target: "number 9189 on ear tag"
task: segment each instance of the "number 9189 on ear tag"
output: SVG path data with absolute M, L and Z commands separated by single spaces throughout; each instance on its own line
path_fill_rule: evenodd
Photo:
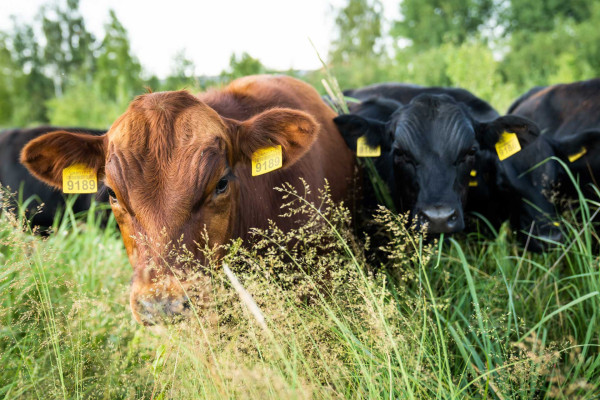
M 519 152 L 521 148 L 519 141 L 515 133 L 503 132 L 500 136 L 499 141 L 495 145 L 498 156 L 501 161 Z
M 63 169 L 63 193 L 70 193 L 79 194 L 88 193 L 97 193 L 97 177 L 94 169 L 82 164 L 75 164 Z
M 281 145 L 277 145 L 277 146 L 259 149 L 252 154 L 252 176 L 256 176 L 264 174 L 273 171 L 282 167 L 282 154 Z

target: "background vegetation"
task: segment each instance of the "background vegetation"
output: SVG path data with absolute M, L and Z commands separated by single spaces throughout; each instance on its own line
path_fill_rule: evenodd
M 372 256 L 375 243 L 351 231 L 348 211 L 326 200 L 319 210 L 306 205 L 290 188 L 283 188 L 293 205 L 288 212 L 310 215 L 309 224 L 285 235 L 276 229 L 256 233 L 255 245 L 250 249 L 235 242 L 228 246 L 226 261 L 261 308 L 264 321 L 255 319 L 216 263 L 211 274 L 214 302 L 186 323 L 164 328 L 145 328 L 132 321 L 127 301 L 131 269 L 113 219 L 103 228 L 92 213 L 75 217 L 69 210 L 56 221 L 55 234 L 45 238 L 30 234 L 16 210 L 0 215 L 0 396 L 7 398 L 225 398 L 592 399 L 600 397 L 600 238 L 592 222 L 598 211 L 597 198 L 569 205 L 562 219 L 566 242 L 541 255 L 525 252 L 507 225 L 490 235 L 469 234 L 427 244 L 420 233 L 407 228 L 402 217 L 381 210 L 376 219 L 389 243 Z M 464 86 L 502 110 L 531 86 L 598 77 L 600 4 L 596 1 L 405 0 L 399 4 L 403 20 L 385 21 L 378 0 L 349 0 L 337 12 L 337 34 L 326 60 L 343 88 L 390 80 L 430 85 Z M 269 69 L 248 54 L 233 54 L 228 68 L 218 77 L 193 77 L 192 63 L 181 51 L 174 60 L 172 75 L 164 79 L 148 76 L 130 49 L 126 29 L 111 12 L 102 40 L 88 33 L 75 0 L 45 6 L 34 23 L 15 21 L 13 31 L 0 33 L 0 125 L 27 126 L 45 122 L 106 128 L 147 85 L 155 90 L 183 88 L 198 89 Z M 321 71 L 286 71 L 321 87 Z
M 329 55 L 323 55 L 343 89 L 384 81 L 399 81 L 427 85 L 460 86 L 472 91 L 503 112 L 513 100 L 533 86 L 587 79 L 600 75 L 600 50 L 597 44 L 600 40 L 600 2 L 581 0 L 565 2 L 545 0 L 405 0 L 398 2 L 401 18 L 396 21 L 386 20 L 380 0 L 348 0 L 335 13 L 336 32 Z M 34 21 L 13 20 L 13 30 L 0 33 L 0 126 L 28 126 L 44 123 L 77 125 L 100 128 L 109 126 L 134 96 L 150 88 L 156 91 L 184 88 L 195 90 L 221 85 L 240 76 L 273 71 L 249 54 L 232 54 L 229 66 L 218 77 L 193 76 L 194 66 L 183 50 L 174 57 L 170 76 L 160 79 L 145 72 L 130 47 L 127 31 L 113 11 L 109 14 L 103 38 L 96 38 L 86 28 L 85 21 L 78 10 L 79 0 L 58 0 L 43 7 Z M 280 71 L 305 79 L 321 91 L 322 71 Z

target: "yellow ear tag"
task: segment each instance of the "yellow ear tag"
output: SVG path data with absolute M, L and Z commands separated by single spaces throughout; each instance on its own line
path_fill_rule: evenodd
M 469 187 L 477 187 L 478 185 L 478 181 L 476 180 L 470 180 L 469 183 Z
M 560 223 L 558 222 L 553 222 L 552 225 L 554 225 L 556 227 L 560 227 Z
M 366 136 L 362 136 L 357 139 L 357 157 L 379 157 L 381 154 L 381 146 L 373 147 L 369 146 L 367 142 Z
M 79 194 L 88 193 L 97 193 L 97 177 L 94 169 L 84 164 L 75 164 L 65 168 L 64 168 L 62 173 L 63 179 L 63 193 L 75 193 Z
M 253 153 L 251 161 L 252 163 L 252 176 L 256 176 L 264 174 L 273 171 L 282 167 L 282 154 L 281 145 L 276 145 L 278 146 L 263 148 L 258 150 Z
M 568 159 L 571 163 L 582 157 L 582 156 L 586 154 L 587 150 L 586 148 L 582 146 L 581 151 L 575 154 L 573 154 L 568 156 Z
M 500 137 L 499 141 L 495 145 L 498 156 L 501 161 L 515 154 L 521 150 L 521 147 L 516 134 L 515 133 L 503 132 Z
M 470 171 L 470 176 L 472 177 L 476 177 L 477 173 L 478 172 L 474 169 Z

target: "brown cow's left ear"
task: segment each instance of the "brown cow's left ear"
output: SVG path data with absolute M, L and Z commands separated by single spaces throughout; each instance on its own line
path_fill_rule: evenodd
M 41 136 L 29 142 L 23 149 L 21 153 L 21 161 L 35 177 L 54 187 L 62 189 L 62 173 L 63 169 L 75 164 L 83 164 L 95 170 L 96 174 L 103 173 L 105 161 L 105 135 L 97 136 L 86 134 L 63 131 L 55 131 Z
M 234 157 L 236 162 L 250 162 L 253 153 L 258 150 L 272 146 L 281 145 L 283 161 L 282 167 L 285 168 L 293 164 L 305 154 L 316 140 L 319 130 L 319 125 L 311 115 L 301 111 L 284 108 L 275 108 L 261 113 L 250 119 L 240 123 L 234 149 Z

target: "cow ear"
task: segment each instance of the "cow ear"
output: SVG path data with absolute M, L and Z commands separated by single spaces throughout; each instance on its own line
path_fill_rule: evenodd
M 515 115 L 507 115 L 498 118 L 492 121 L 475 123 L 475 131 L 477 139 L 481 147 L 493 151 L 503 132 L 514 133 L 517 135 L 521 147 L 524 147 L 536 140 L 540 133 L 539 127 L 532 121 L 526 118 Z
M 386 135 L 386 123 L 352 114 L 344 114 L 333 119 L 346 143 L 350 149 L 356 152 L 357 142 L 358 138 L 366 135 L 367 144 L 372 147 L 381 146 L 386 153 L 391 148 L 391 138 Z
M 86 134 L 63 131 L 55 131 L 43 135 L 29 142 L 23 149 L 21 153 L 21 161 L 35 177 L 54 187 L 62 189 L 62 173 L 63 169 L 75 164 L 83 164 L 93 169 L 98 174 L 103 174 L 105 161 L 105 135 L 97 136 Z
M 571 135 L 565 137 L 555 138 L 548 140 L 557 156 L 566 161 L 567 160 L 573 162 L 583 156 L 592 154 L 596 155 L 600 149 L 600 130 L 590 129 Z
M 320 126 L 311 115 L 301 111 L 284 108 L 275 108 L 263 112 L 248 120 L 238 123 L 236 139 L 233 150 L 234 156 L 234 162 L 250 162 L 252 156 L 257 150 L 280 145 L 282 150 L 282 168 L 292 165 L 308 151 L 316 140 L 319 133 Z

